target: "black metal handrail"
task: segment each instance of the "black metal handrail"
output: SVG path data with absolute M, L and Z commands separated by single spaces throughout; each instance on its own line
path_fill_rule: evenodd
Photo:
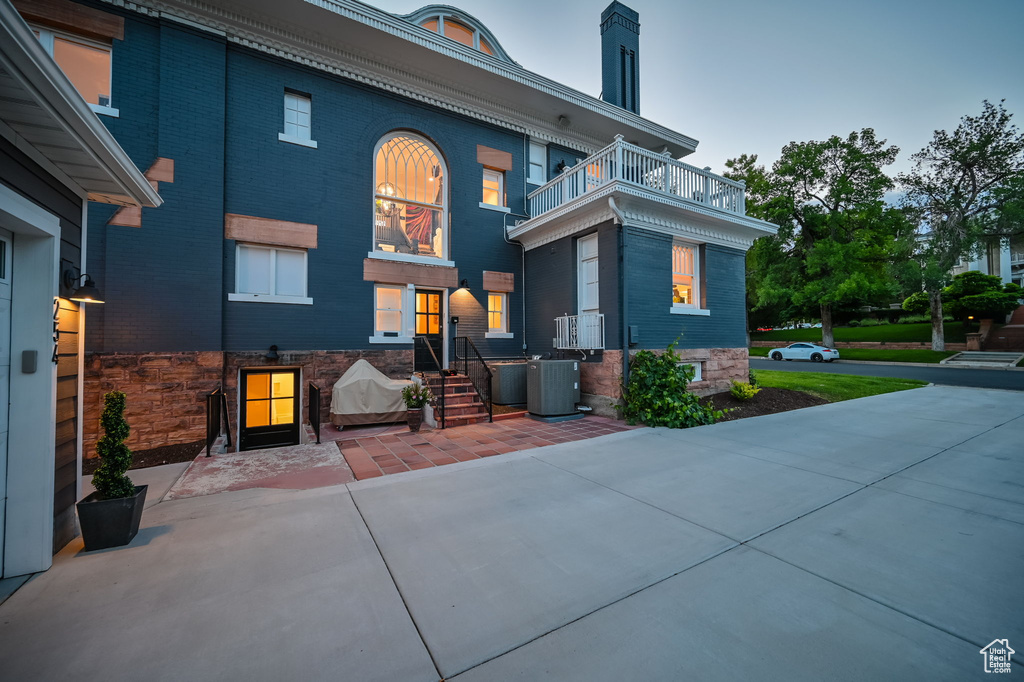
M 316 444 L 321 444 L 320 436 L 321 434 L 321 391 L 314 383 L 309 382 L 308 387 L 309 391 L 308 406 L 310 424 L 316 435 Z
M 493 423 L 493 407 L 491 398 L 492 392 L 492 381 L 493 373 L 470 337 L 455 337 L 455 359 L 456 369 L 461 365 L 463 374 L 469 377 L 474 387 L 487 409 L 489 421 Z
M 440 379 L 440 392 L 435 394 L 433 403 L 434 409 L 434 417 L 439 429 L 444 429 L 446 426 L 445 411 L 445 398 L 446 374 L 441 363 L 427 338 L 423 337 L 414 337 L 415 343 L 425 346 L 434 364 L 434 369 L 429 371 L 436 371 L 437 375 Z M 426 379 L 427 371 L 424 371 L 424 379 Z
M 210 457 L 212 444 L 222 435 L 226 435 L 226 445 L 231 447 L 230 422 L 227 407 L 226 396 L 220 387 L 206 396 L 206 457 Z

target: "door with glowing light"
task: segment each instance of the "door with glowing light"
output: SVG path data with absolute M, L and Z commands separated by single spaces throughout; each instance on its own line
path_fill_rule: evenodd
M 426 344 L 416 343 L 414 362 L 416 371 L 437 371 L 439 362 L 444 369 L 443 339 L 442 293 L 437 291 L 416 290 L 415 295 L 416 302 L 415 309 L 415 335 L 424 339 Z M 433 349 L 433 357 L 429 350 Z
M 241 381 L 240 450 L 247 450 L 299 444 L 300 398 L 299 369 L 242 369 Z

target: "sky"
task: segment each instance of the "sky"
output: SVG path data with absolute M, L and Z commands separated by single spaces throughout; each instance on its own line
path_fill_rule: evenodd
M 760 0 L 702 1 L 624 0 L 640 14 L 640 115 L 700 141 L 697 151 L 685 159 L 688 163 L 722 172 L 726 160 L 748 152 L 768 164 L 776 160 L 782 147 L 790 141 L 818 140 L 867 127 L 902 150 L 888 173 L 910 170 L 909 156 L 927 144 L 935 129 L 953 130 L 963 114 L 979 115 L 984 98 L 994 102 L 1003 98 L 1017 125 L 1024 129 L 1024 0 Z M 601 91 L 599 15 L 611 0 L 520 0 L 511 3 L 488 0 L 448 0 L 486 25 L 513 59 L 525 68 L 597 97 Z M 427 3 L 402 0 L 368 0 L 388 12 L 408 13 Z

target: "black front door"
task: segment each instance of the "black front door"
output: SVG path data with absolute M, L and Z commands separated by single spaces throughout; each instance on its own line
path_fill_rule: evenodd
M 417 342 L 415 352 L 415 371 L 437 371 L 439 362 L 444 367 L 443 349 L 442 298 L 442 293 L 437 291 L 416 290 L 415 327 L 416 336 L 424 339 L 427 343 Z M 433 357 L 427 346 L 434 351 Z
M 240 393 L 241 398 L 240 435 L 239 450 L 247 450 L 299 444 L 300 406 L 299 369 L 286 369 L 268 368 L 242 370 Z

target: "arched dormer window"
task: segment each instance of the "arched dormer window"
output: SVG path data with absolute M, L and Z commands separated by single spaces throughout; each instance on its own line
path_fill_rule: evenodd
M 401 18 L 467 46 L 503 60 L 514 63 L 498 42 L 492 33 L 479 21 L 462 11 L 446 5 L 429 5 L 406 15 L 401 15 Z
M 408 131 L 396 131 L 382 138 L 375 150 L 374 211 L 374 251 L 448 259 L 446 167 L 439 151 L 427 140 Z

